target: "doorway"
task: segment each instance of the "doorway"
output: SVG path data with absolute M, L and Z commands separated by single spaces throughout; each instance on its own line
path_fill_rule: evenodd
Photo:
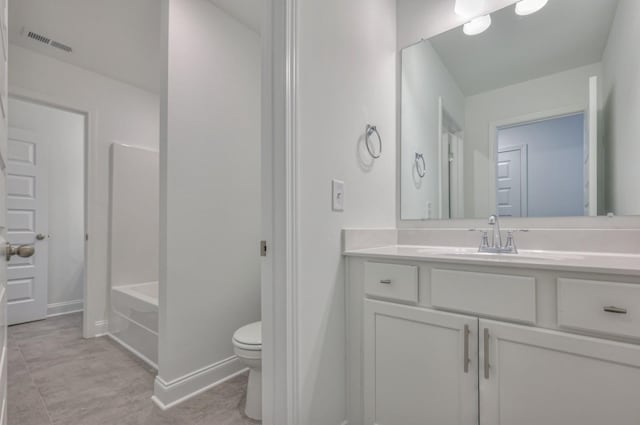
M 55 316 L 83 311 L 85 286 L 85 159 L 86 115 L 20 98 L 10 97 L 9 102 L 9 132 L 7 162 L 7 205 L 8 239 L 11 244 L 22 245 L 31 245 L 35 248 L 34 255 L 28 258 L 14 256 L 8 264 L 7 305 L 7 319 L 9 325 L 40 320 Z

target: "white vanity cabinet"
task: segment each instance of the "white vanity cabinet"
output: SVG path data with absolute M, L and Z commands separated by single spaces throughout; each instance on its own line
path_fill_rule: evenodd
M 364 328 L 364 384 L 365 424 L 400 424 L 404 425 L 445 424 L 477 425 L 478 412 L 477 345 L 478 318 L 371 300 L 366 300 L 365 305 Z
M 423 262 L 398 262 L 352 257 L 348 262 L 349 425 L 573 425 L 640 425 L 640 342 L 629 324 L 638 320 L 640 309 L 635 295 L 640 285 L 638 277 L 613 276 L 613 282 L 604 275 L 600 281 L 579 273 L 555 272 L 551 270 L 520 270 Z M 583 282 L 586 291 L 582 297 L 574 296 Z M 585 298 L 594 299 L 590 308 L 584 307 Z M 614 306 L 625 314 L 606 311 Z M 581 306 L 573 305 L 571 294 Z

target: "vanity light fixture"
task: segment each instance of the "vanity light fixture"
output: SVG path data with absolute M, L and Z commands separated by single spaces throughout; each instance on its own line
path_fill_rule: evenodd
M 532 14 L 542 9 L 548 2 L 548 0 L 522 0 L 515 4 L 515 12 L 517 15 L 524 16 Z
M 491 23 L 491 16 L 489 14 L 475 18 L 463 26 L 463 32 L 467 35 L 472 36 L 477 35 L 485 31 L 490 27 Z
M 467 18 L 477 16 L 486 10 L 485 7 L 485 0 L 455 0 L 454 11 L 457 15 Z

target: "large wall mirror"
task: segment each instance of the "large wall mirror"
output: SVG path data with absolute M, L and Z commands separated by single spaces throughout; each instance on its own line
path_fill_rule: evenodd
M 521 217 L 548 217 L 640 214 L 640 48 L 639 44 L 640 8 L 638 0 L 548 0 L 542 9 L 526 16 L 516 13 L 516 4 L 512 4 L 464 27 L 459 27 L 406 47 L 401 52 L 401 147 L 400 151 L 401 219 L 418 220 L 486 217 L 497 212 L 500 216 Z

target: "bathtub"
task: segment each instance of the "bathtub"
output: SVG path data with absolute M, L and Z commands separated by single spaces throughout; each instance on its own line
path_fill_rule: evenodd
M 109 336 L 147 363 L 157 369 L 158 345 L 158 281 L 115 286 L 111 288 L 111 310 L 109 324 Z

